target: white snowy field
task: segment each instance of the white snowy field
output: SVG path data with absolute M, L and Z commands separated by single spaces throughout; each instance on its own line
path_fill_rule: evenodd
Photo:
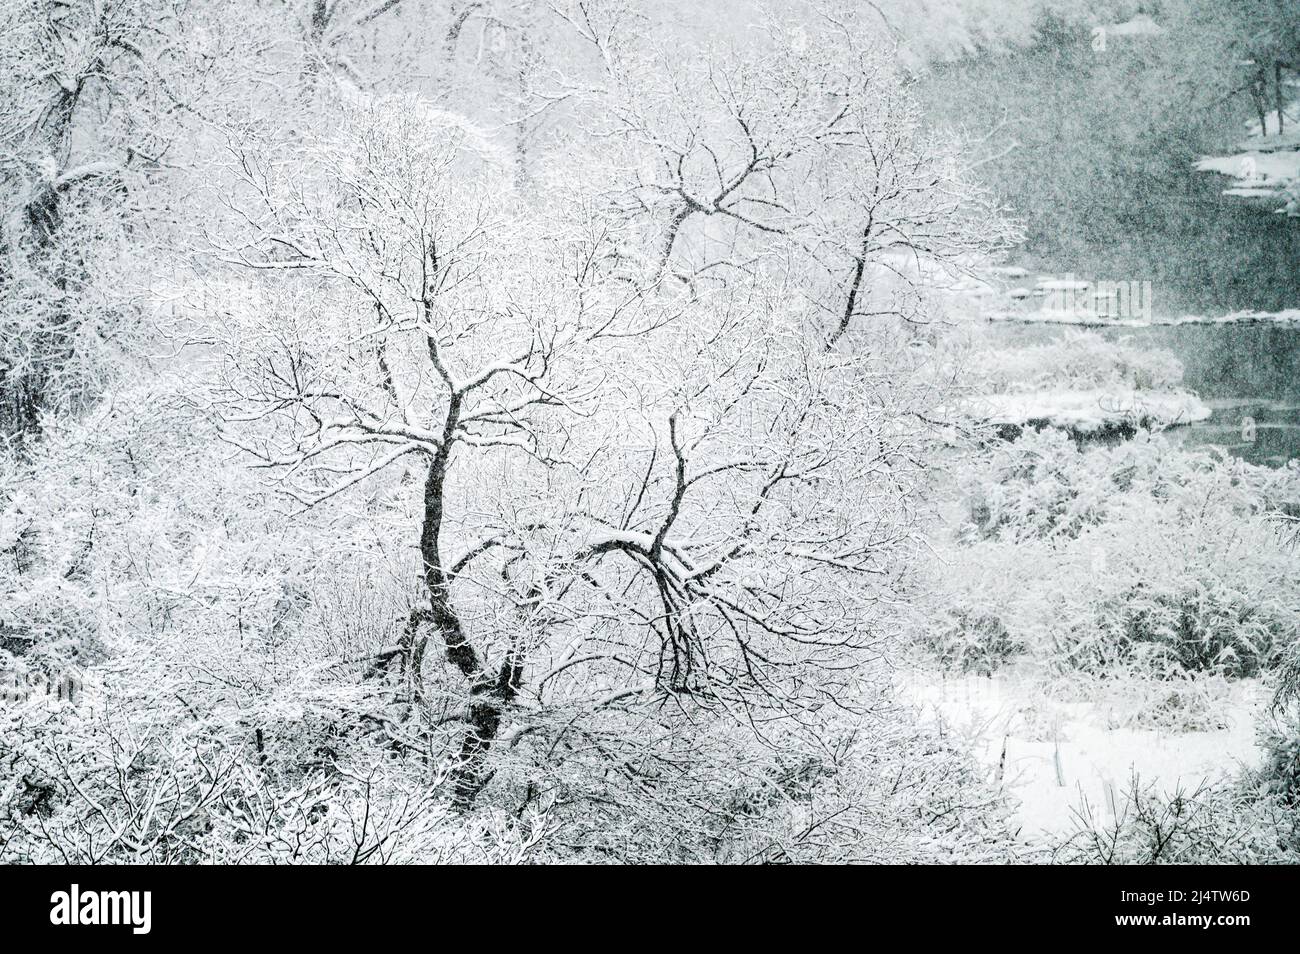
M 971 675 L 953 676 L 927 670 L 900 671 L 897 683 L 901 699 L 919 708 L 925 721 L 968 744 L 993 781 L 1003 787 L 1025 840 L 1042 841 L 1071 832 L 1083 812 L 1105 824 L 1124 812 L 1125 793 L 1136 783 L 1170 795 L 1195 792 L 1201 786 L 1222 782 L 1259 760 L 1255 731 L 1267 702 L 1267 694 L 1256 680 L 1205 682 L 1199 700 L 1173 684 L 1121 682 L 1097 686 L 1088 698 L 1067 701 L 1045 694 L 1041 677 L 1010 667 L 989 676 Z M 1195 725 L 1189 732 L 1168 726 Z

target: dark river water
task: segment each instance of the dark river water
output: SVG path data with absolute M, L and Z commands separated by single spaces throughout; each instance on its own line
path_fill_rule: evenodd
M 1172 352 L 1185 365 L 1184 386 L 1198 394 L 1214 413 L 1207 421 L 1169 430 L 1171 438 L 1193 446 L 1216 445 L 1253 463 L 1276 466 L 1300 457 L 1300 326 L 1264 323 L 1194 324 L 1140 328 L 1095 327 L 1090 329 L 1112 340 L 1127 340 L 1132 344 Z M 1047 343 L 1063 334 L 1065 325 L 1007 323 L 993 333 L 1012 347 Z

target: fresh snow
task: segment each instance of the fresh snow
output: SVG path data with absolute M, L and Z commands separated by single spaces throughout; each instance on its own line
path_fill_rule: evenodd
M 1129 712 L 1134 702 L 1120 687 L 1093 701 L 1060 701 L 1047 697 L 1034 677 L 1010 669 L 988 677 L 974 675 L 942 678 L 931 672 L 905 672 L 897 679 L 902 699 L 920 708 L 923 718 L 944 732 L 968 743 L 994 783 L 1009 795 L 1024 838 L 1070 832 L 1087 806 L 1095 822 L 1107 823 L 1124 809 L 1125 794 L 1136 780 L 1168 796 L 1225 780 L 1238 771 L 1259 762 L 1255 731 L 1268 697 L 1254 680 L 1226 684 L 1214 704 L 1218 724 L 1209 730 L 1178 732 L 1135 724 Z M 1145 687 L 1159 696 L 1162 685 Z
M 1158 35 L 1164 33 L 1164 29 L 1147 14 L 1138 14 L 1126 22 L 1109 25 L 1103 28 L 1107 34 L 1117 36 L 1145 36 Z
M 1249 182 L 1269 183 L 1290 181 L 1300 177 L 1300 151 L 1281 151 L 1271 152 L 1251 151 L 1229 156 L 1208 157 L 1198 161 L 1196 171 L 1215 172 Z

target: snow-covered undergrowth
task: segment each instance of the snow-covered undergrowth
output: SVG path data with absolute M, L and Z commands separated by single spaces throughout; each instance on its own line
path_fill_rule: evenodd
M 591 777 L 573 758 L 548 776 L 573 802 L 564 809 L 457 813 L 446 802 L 446 773 L 402 754 L 411 752 L 401 726 L 373 714 L 379 687 L 340 703 L 337 681 L 271 694 L 249 686 L 248 693 L 269 728 L 250 734 L 250 713 L 220 702 L 209 711 L 189 709 L 211 703 L 211 692 L 194 692 L 175 668 L 132 657 L 121 664 L 113 693 L 89 692 L 73 703 L 35 696 L 0 708 L 0 795 L 5 801 L 3 860 L 8 863 L 477 863 L 600 862 L 615 859 L 729 862 L 1003 863 L 1028 854 L 1012 837 L 1006 802 L 958 740 L 893 713 L 841 724 L 824 749 L 808 750 L 778 736 L 765 748 L 736 731 L 717 726 L 681 751 L 673 788 L 630 797 Z
M 1116 387 L 1147 390 L 1176 388 L 1182 381 L 1184 367 L 1172 354 L 1109 341 L 1096 333 L 1070 331 L 1057 340 L 1044 344 L 1015 349 L 991 348 L 973 353 L 967 364 L 967 370 L 984 391 L 991 393 L 1024 393 L 1054 387 L 1081 389 Z
M 400 537 L 404 509 L 419 488 L 399 479 L 377 486 L 357 507 L 362 520 L 335 519 L 316 509 L 284 520 L 273 496 L 245 480 L 214 446 L 176 425 L 183 408 L 167 391 L 140 389 L 109 403 L 87 423 L 48 438 L 35 465 L 66 475 L 39 494 L 19 492 L 17 471 L 0 472 L 0 613 L 0 863 L 460 863 L 579 861 L 748 861 L 1001 862 L 1018 856 L 1001 798 L 967 753 L 874 690 L 871 666 L 856 683 L 858 705 L 810 733 L 765 725 L 762 740 L 735 724 L 692 725 L 674 709 L 656 709 L 652 718 L 606 709 L 596 732 L 577 726 L 571 709 L 549 718 L 531 702 L 503 745 L 493 782 L 508 794 L 467 813 L 452 806 L 445 751 L 458 743 L 456 675 L 429 661 L 419 684 L 394 660 L 410 599 L 406 554 L 375 547 L 373 540 Z M 619 733 L 660 753 L 638 755 L 658 781 L 609 770 L 611 741 Z M 69 699 L 26 677 L 76 664 L 84 676 Z M 547 796 L 539 804 L 523 806 L 520 797 L 538 789 Z M 552 727 L 570 744 L 553 746 L 542 733 Z M 44 568 L 23 578 L 17 565 Z M 22 688 L 3 682 L 22 673 Z
M 990 671 L 1007 658 L 1025 653 L 1052 669 L 1113 673 L 1117 666 L 1164 678 L 1200 671 L 1243 677 L 1272 666 L 1300 634 L 1300 581 L 1294 572 L 1294 554 L 1276 515 L 1293 512 L 1300 501 L 1300 470 L 1258 468 L 1211 453 L 1183 451 L 1150 433 L 1115 447 L 1080 448 L 1058 431 L 1046 430 L 994 447 L 960 478 L 965 523 L 938 547 L 918 607 L 918 635 L 943 661 L 962 671 Z
M 1300 864 L 1300 720 L 1295 711 L 1281 712 L 1275 708 L 1262 715 L 1256 745 L 1262 759 L 1252 765 L 1248 759 L 1237 774 L 1217 782 L 1211 776 L 1192 784 L 1181 780 L 1170 786 L 1146 780 L 1135 772 L 1125 789 L 1112 795 L 1105 813 L 1085 801 L 1075 813 L 1069 836 L 1053 841 L 1053 859 L 1064 863 L 1117 864 L 1185 863 L 1214 864 Z M 1228 749 L 1219 757 L 1230 762 Z
M 1119 795 L 1118 810 L 1113 818 L 1102 818 L 1090 806 L 1079 812 L 1072 834 L 1053 846 L 1052 859 L 1061 864 L 1295 864 L 1300 862 L 1300 814 L 1294 805 L 1254 790 L 1249 785 L 1229 783 L 1163 792 L 1135 777 Z
M 964 411 L 978 420 L 1004 428 L 1055 426 L 1080 434 L 1162 427 L 1205 420 L 1212 412 L 1197 396 L 1180 387 L 1184 368 L 1173 355 L 1108 340 L 1092 332 L 1071 332 L 1055 342 L 1015 349 L 989 347 L 972 352 L 965 365 L 977 395 L 967 400 Z
M 1064 860 L 1140 860 L 1151 826 L 1173 825 L 1175 848 L 1154 860 L 1273 860 L 1270 851 L 1294 852 L 1297 843 L 1277 833 L 1296 816 L 1285 809 L 1290 729 L 1260 748 L 1256 731 L 1272 726 L 1274 692 L 1294 676 L 1300 636 L 1300 587 L 1290 518 L 1300 507 L 1300 468 L 1257 468 L 1215 453 L 1186 451 L 1147 431 L 1117 446 L 1081 448 L 1062 431 L 1048 429 L 992 446 L 968 462 L 956 479 L 958 516 L 921 574 L 908 627 L 922 652 L 921 673 L 902 678 L 903 692 L 938 725 L 972 743 L 990 777 L 1012 796 L 1022 833 L 1058 846 Z

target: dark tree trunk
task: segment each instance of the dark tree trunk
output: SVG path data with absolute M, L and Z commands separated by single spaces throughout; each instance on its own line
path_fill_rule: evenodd
M 1257 116 L 1260 124 L 1260 136 L 1267 135 L 1267 107 L 1266 103 L 1267 89 L 1267 83 L 1262 70 L 1257 75 L 1251 86 L 1251 95 L 1257 112 Z
M 1278 136 L 1284 134 L 1284 118 L 1283 69 L 1281 62 L 1275 62 L 1274 67 L 1274 75 L 1275 97 L 1278 120 Z
M 467 717 L 468 724 L 452 774 L 453 803 L 461 809 L 470 807 L 489 777 L 486 766 L 488 753 L 499 732 L 505 710 L 518 694 L 520 667 L 517 660 L 508 658 L 495 676 L 487 667 L 483 658 L 470 643 L 452 601 L 449 576 L 443 564 L 440 549 L 440 534 L 445 505 L 444 493 L 451 448 L 461 409 L 461 395 L 453 394 L 450 400 L 441 446 L 430 462 L 423 493 L 423 520 L 420 541 L 423 576 L 430 599 L 429 619 L 443 639 L 445 656 L 469 681 L 471 697 Z

